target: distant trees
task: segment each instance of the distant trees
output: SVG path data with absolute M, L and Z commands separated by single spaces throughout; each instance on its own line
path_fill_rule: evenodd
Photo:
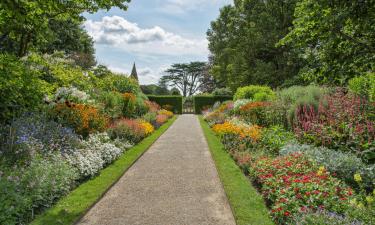
M 184 97 L 193 95 L 194 94 L 201 89 L 205 75 L 207 72 L 207 62 L 190 62 L 192 63 L 174 64 L 169 68 L 165 71 L 165 75 L 160 78 L 160 83 L 170 87 L 177 88 Z

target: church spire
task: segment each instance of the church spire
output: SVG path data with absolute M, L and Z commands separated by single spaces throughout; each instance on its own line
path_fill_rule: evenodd
M 137 81 L 138 81 L 138 77 L 136 67 L 135 62 L 134 62 L 132 70 L 130 77 L 136 80 Z

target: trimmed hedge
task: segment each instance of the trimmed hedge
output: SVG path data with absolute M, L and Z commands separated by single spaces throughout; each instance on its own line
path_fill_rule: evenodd
M 215 104 L 217 102 L 222 102 L 230 100 L 234 100 L 232 96 L 194 96 L 193 100 L 194 102 L 194 106 L 195 114 L 201 114 L 202 108 L 206 106 L 211 106 Z
M 168 105 L 174 106 L 173 107 L 173 109 L 174 113 L 178 114 L 182 114 L 183 108 L 183 98 L 182 96 L 172 95 L 149 95 L 147 96 L 149 100 L 155 102 L 161 106 Z

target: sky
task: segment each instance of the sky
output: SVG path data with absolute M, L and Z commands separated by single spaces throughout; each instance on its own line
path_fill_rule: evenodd
M 187 63 L 193 61 L 207 61 L 208 55 L 208 42 L 206 38 L 206 34 L 207 30 L 210 26 L 210 22 L 218 17 L 220 8 L 232 2 L 232 0 L 132 0 L 127 11 L 123 11 L 117 8 L 113 8 L 109 11 L 100 11 L 94 14 L 83 14 L 87 19 L 84 24 L 84 27 L 93 38 L 95 42 L 96 56 L 98 63 L 103 64 L 113 71 L 129 74 L 135 61 L 139 78 L 141 84 L 149 84 L 156 83 L 168 67 L 174 63 Z

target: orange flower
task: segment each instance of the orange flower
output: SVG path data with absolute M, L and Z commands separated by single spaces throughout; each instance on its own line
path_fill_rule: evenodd
M 234 134 L 239 136 L 242 138 L 249 137 L 255 142 L 260 138 L 261 132 L 260 133 L 261 128 L 260 127 L 256 125 L 248 127 L 246 126 L 236 125 L 226 121 L 226 122 L 222 124 L 218 124 L 214 125 L 212 129 L 216 133 L 220 135 L 230 134 Z

